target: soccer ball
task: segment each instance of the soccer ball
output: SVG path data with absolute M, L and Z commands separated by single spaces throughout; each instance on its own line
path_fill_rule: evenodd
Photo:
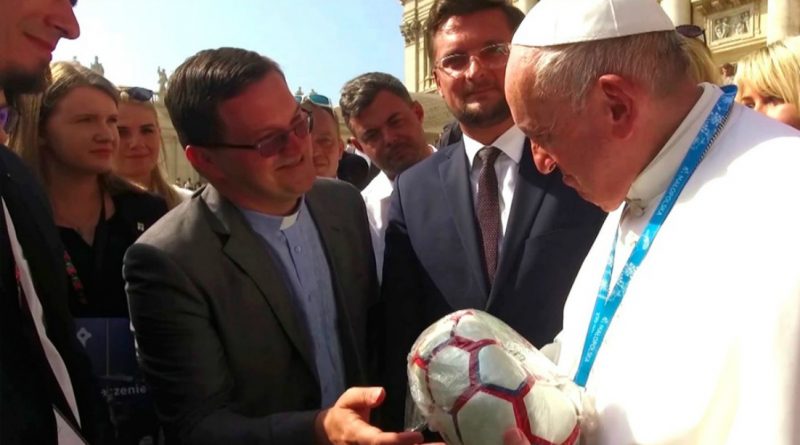
M 439 432 L 449 445 L 503 445 L 503 434 L 513 427 L 519 428 L 533 445 L 570 445 L 577 443 L 580 432 L 577 410 L 572 400 L 563 393 L 556 382 L 555 366 L 517 333 L 497 318 L 477 310 L 462 310 L 449 315 L 436 322 L 422 333 L 413 346 L 408 358 L 408 373 L 411 396 L 432 430 Z

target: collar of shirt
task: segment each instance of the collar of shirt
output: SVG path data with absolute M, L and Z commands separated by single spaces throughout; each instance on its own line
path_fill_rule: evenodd
M 300 203 L 295 212 L 289 215 L 283 216 L 279 216 L 271 215 L 252 210 L 245 209 L 240 207 L 240 209 L 251 226 L 258 233 L 274 233 L 285 230 L 293 226 L 297 221 L 300 214 L 307 211 L 304 198 L 301 198 Z
M 703 93 L 695 105 L 684 119 L 665 145 L 648 165 L 637 177 L 630 188 L 626 198 L 626 202 L 634 216 L 641 216 L 653 199 L 663 193 L 666 189 L 689 149 L 691 144 L 722 92 L 720 88 L 708 83 L 701 83 Z
M 525 134 L 515 126 L 512 125 L 509 129 L 497 138 L 493 143 L 489 144 L 499 149 L 507 156 L 513 160 L 517 165 L 520 162 L 525 141 Z M 479 150 L 487 146 L 479 142 L 464 134 L 463 139 L 470 170 L 473 168 L 474 160 Z

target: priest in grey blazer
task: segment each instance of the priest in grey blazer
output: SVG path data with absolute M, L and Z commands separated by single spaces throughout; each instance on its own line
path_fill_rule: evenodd
M 418 433 L 387 434 L 369 426 L 369 411 L 383 400 L 381 389 L 345 389 L 369 383 L 367 313 L 377 300 L 377 280 L 364 204 L 357 190 L 342 181 L 314 178 L 310 139 L 311 117 L 296 104 L 276 63 L 251 51 L 223 48 L 203 51 L 185 61 L 173 75 L 165 102 L 190 162 L 211 184 L 153 225 L 126 253 L 124 268 L 131 317 L 138 344 L 140 362 L 152 392 L 168 443 L 212 444 L 415 443 L 422 439 Z

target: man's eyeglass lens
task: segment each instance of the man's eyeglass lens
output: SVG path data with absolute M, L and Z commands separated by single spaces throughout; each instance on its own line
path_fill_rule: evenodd
M 302 110 L 301 117 L 297 118 L 288 130 L 278 133 L 260 141 L 253 145 L 235 144 L 214 144 L 214 146 L 222 148 L 243 149 L 248 149 L 255 150 L 263 157 L 270 157 L 276 154 L 284 148 L 288 144 L 289 136 L 292 132 L 299 138 L 304 138 L 308 136 L 313 126 L 312 115 Z
M 486 68 L 493 69 L 503 67 L 507 63 L 509 54 L 509 44 L 504 43 L 502 44 L 496 44 L 487 46 L 479 50 L 475 55 L 464 53 L 448 55 L 439 60 L 438 67 L 448 74 L 454 77 L 460 76 L 469 68 L 472 57 L 476 57 L 482 66 Z

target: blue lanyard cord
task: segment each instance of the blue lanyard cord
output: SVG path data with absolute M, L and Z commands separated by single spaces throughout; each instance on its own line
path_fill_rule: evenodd
M 658 232 L 688 181 L 697 168 L 726 122 L 731 110 L 736 91 L 735 86 L 724 86 L 723 92 L 695 138 L 648 224 L 634 247 L 609 296 L 609 292 L 619 231 L 617 230 L 607 264 L 603 275 L 584 344 L 578 370 L 574 379 L 575 383 L 581 386 L 585 386 L 599 350 L 613 318 L 626 292 L 632 278 L 646 256 Z

